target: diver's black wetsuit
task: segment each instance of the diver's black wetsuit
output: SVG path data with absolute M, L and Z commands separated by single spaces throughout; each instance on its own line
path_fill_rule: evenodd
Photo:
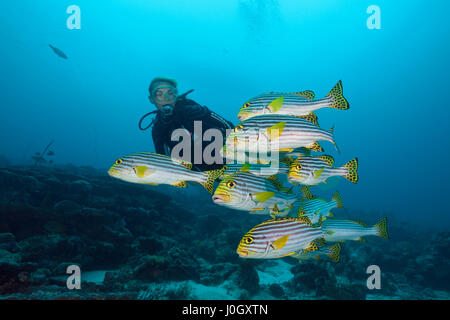
M 202 106 L 190 99 L 182 98 L 177 101 L 173 110 L 173 114 L 164 118 L 160 112 L 158 112 L 153 126 L 152 133 L 156 153 L 170 156 L 171 149 L 180 142 L 178 141 L 171 141 L 172 132 L 177 129 L 183 128 L 189 131 L 191 135 L 191 154 L 192 158 L 190 162 L 192 162 L 195 169 L 202 171 L 212 170 L 221 168 L 224 164 L 205 164 L 203 158 L 201 164 L 194 163 L 194 121 L 202 121 L 202 135 L 207 130 L 213 128 L 221 130 L 224 144 L 226 137 L 226 130 L 235 128 L 233 124 L 215 113 L 209 110 L 206 106 Z M 202 150 L 211 142 L 207 141 L 202 143 Z

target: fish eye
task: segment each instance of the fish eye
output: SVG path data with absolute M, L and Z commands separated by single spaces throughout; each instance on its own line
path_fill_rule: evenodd
M 296 170 L 300 171 L 302 168 L 303 167 L 299 164 L 298 163 L 295 167 Z
M 225 165 L 224 164 L 223 169 L 224 171 L 228 169 L 229 168 Z
M 249 236 L 245 237 L 244 238 L 244 242 L 247 244 L 252 244 L 253 242 L 253 238 Z
M 231 189 L 235 187 L 235 182 L 232 180 L 231 180 L 227 182 L 226 185 L 227 187 Z
M 116 165 L 120 165 L 123 161 L 122 159 L 117 159 L 115 162 Z
M 250 103 L 248 102 L 246 103 L 241 107 L 244 109 L 250 106 Z

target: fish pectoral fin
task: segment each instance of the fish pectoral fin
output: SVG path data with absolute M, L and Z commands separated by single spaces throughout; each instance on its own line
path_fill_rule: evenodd
M 256 202 L 265 202 L 274 196 L 276 194 L 273 192 L 261 192 L 253 194 L 252 199 Z
M 271 102 L 270 103 L 267 107 L 271 112 L 277 112 L 281 109 L 284 99 L 284 98 L 282 95 Z
M 274 140 L 280 137 L 281 136 L 283 131 L 286 124 L 286 122 L 280 122 L 276 124 L 267 129 L 267 135 L 269 139 L 270 140 Z
M 314 178 L 317 179 L 321 176 L 324 170 L 324 168 L 321 169 L 317 170 L 316 170 L 313 175 L 314 175 Z
M 289 237 L 289 235 L 286 235 L 281 237 L 272 243 L 272 246 L 275 250 L 279 250 L 283 248 L 286 244 Z
M 140 178 L 146 177 L 153 173 L 154 171 L 150 169 L 146 166 L 135 166 L 134 169 L 136 176 Z
M 173 183 L 172 186 L 178 187 L 185 188 L 187 187 L 187 183 L 184 181 L 178 181 L 180 182 Z

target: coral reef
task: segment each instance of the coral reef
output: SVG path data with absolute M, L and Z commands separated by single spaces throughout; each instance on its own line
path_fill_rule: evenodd
M 245 231 L 267 218 L 215 206 L 201 187 L 191 186 L 186 190 L 129 184 L 111 178 L 104 172 L 88 167 L 60 166 L 17 167 L 0 168 L 0 298 L 5 299 L 448 299 L 450 288 L 450 233 L 444 232 L 433 235 L 414 233 L 407 228 L 394 227 L 389 231 L 394 237 L 390 240 L 369 238 L 367 242 L 347 242 L 341 250 L 341 262 L 337 264 L 326 259 L 299 263 L 295 259 L 287 257 L 280 260 L 247 260 L 237 257 L 236 247 Z M 382 273 L 382 286 L 380 290 L 368 290 L 366 267 L 373 264 L 380 266 Z M 82 281 L 80 290 L 69 290 L 66 285 L 67 269 L 71 265 L 80 266 Z

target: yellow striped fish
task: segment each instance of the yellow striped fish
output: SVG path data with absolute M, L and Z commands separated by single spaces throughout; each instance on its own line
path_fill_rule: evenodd
M 359 221 L 345 220 L 335 219 L 331 218 L 326 220 L 322 224 L 322 228 L 326 233 L 324 237 L 327 241 L 343 241 L 347 240 L 364 241 L 363 237 L 368 236 L 376 236 L 387 239 L 389 238 L 387 230 L 387 218 L 383 219 L 373 226 L 369 227 L 365 224 Z
M 340 80 L 323 99 L 317 100 L 313 100 L 315 96 L 314 92 L 308 90 L 294 93 L 282 93 L 272 92 L 263 94 L 249 100 L 242 106 L 238 114 L 238 120 L 243 121 L 255 116 L 269 114 L 274 114 L 298 116 L 305 116 L 309 115 L 314 111 L 318 109 L 327 107 L 341 110 L 345 110 L 349 109 L 349 104 L 343 95 L 343 90 L 342 83 Z
M 312 224 L 320 223 L 320 219 L 324 219 L 326 217 L 333 217 L 331 210 L 335 208 L 342 208 L 343 206 L 342 200 L 337 190 L 333 196 L 331 201 L 328 201 L 322 198 L 315 197 L 311 198 L 306 198 L 302 199 L 299 203 L 299 208 L 297 212 L 297 216 L 303 216 L 308 218 Z M 295 212 L 296 208 L 290 212 L 290 216 Z
M 179 187 L 187 187 L 186 181 L 197 182 L 204 186 L 206 190 L 212 194 L 214 181 L 223 173 L 222 169 L 203 172 L 193 171 L 191 163 L 167 156 L 149 152 L 137 152 L 117 159 L 107 173 L 111 176 L 128 182 L 154 185 L 163 184 L 167 184 Z
M 356 184 L 359 178 L 357 170 L 358 168 L 358 158 L 353 159 L 341 167 L 332 167 L 334 160 L 329 156 L 300 156 L 292 162 L 290 166 L 288 181 L 293 184 L 316 185 L 322 182 L 326 183 L 327 179 L 334 176 L 341 176 Z
M 281 115 L 265 115 L 253 117 L 236 126 L 232 132 L 228 135 L 224 149 L 224 153 L 227 158 L 235 158 L 235 152 L 239 153 L 246 152 L 253 154 L 257 154 L 263 152 L 271 152 L 275 151 L 282 152 L 290 152 L 297 148 L 304 147 L 314 151 L 323 151 L 323 149 L 318 143 L 318 141 L 328 141 L 334 144 L 335 148 L 339 151 L 333 137 L 333 128 L 328 131 L 320 128 L 306 120 L 296 117 Z
M 292 207 L 292 205 L 298 197 L 282 187 L 275 177 L 271 179 L 267 179 L 263 177 L 257 176 L 247 172 L 237 172 L 226 177 L 220 182 L 211 199 L 217 204 L 229 207 L 237 210 L 248 211 L 255 214 L 272 214 L 270 215 L 286 214 Z
M 244 235 L 239 244 L 237 250 L 238 255 L 243 258 L 268 259 L 280 258 L 286 256 L 292 255 L 301 250 L 312 251 L 319 249 L 313 241 L 324 236 L 323 230 L 319 227 L 314 228 L 306 221 L 302 218 L 282 218 L 280 219 L 274 219 L 266 221 L 254 227 Z

